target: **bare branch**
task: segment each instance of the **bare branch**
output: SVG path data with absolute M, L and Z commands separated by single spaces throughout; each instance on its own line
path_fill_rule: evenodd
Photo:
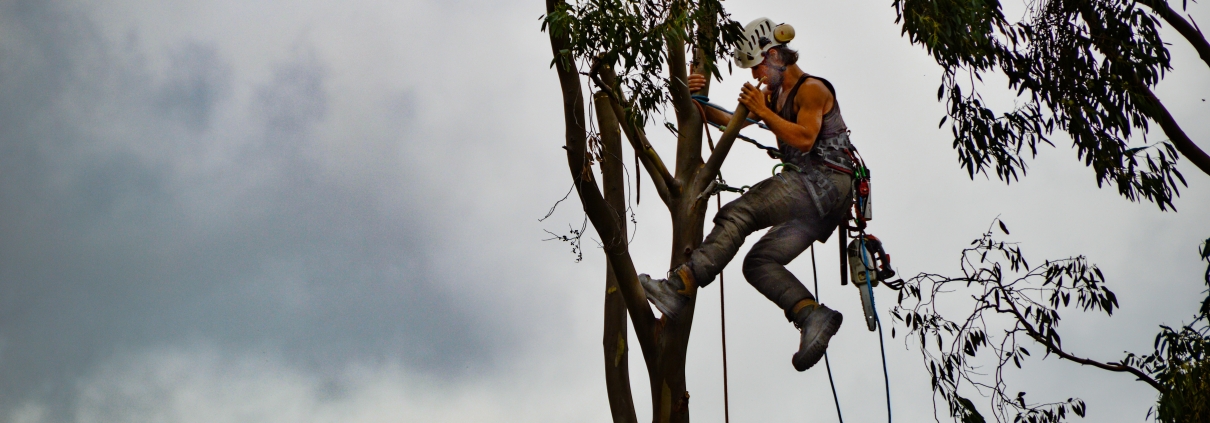
M 680 184 L 685 184 L 697 173 L 702 165 L 702 119 L 688 89 L 687 80 L 688 66 L 686 62 L 685 42 L 673 35 L 669 35 L 666 44 L 668 58 L 669 76 L 669 92 L 679 128 L 676 157 L 676 176 Z M 688 194 L 696 196 L 696 192 Z
M 1007 311 L 1014 316 L 1030 337 L 1047 348 L 1048 352 L 1053 353 L 1064 359 L 1084 365 L 1088 365 L 1115 372 L 1125 372 L 1133 374 L 1142 381 L 1146 382 L 1161 393 L 1167 392 L 1167 388 L 1141 370 L 1133 367 L 1117 363 L 1105 363 L 1090 359 L 1079 357 L 1065 351 L 1053 342 L 1052 338 L 1044 336 L 1035 328 L 1031 325 L 1014 303 L 1010 302 Z
M 1159 123 L 1165 134 L 1181 154 L 1204 173 L 1210 176 L 1210 156 L 1193 142 L 1155 94 L 1146 85 L 1136 84 L 1145 97 L 1151 104 L 1151 117 Z
M 627 313 L 625 297 L 620 287 L 616 273 L 607 258 L 604 318 L 602 341 L 607 392 L 614 423 L 638 423 L 628 372 L 627 323 Z M 624 234 L 626 226 L 626 209 L 624 171 L 619 123 L 614 114 L 606 94 L 599 92 L 593 96 L 603 152 L 601 159 L 601 173 L 605 200 L 616 219 L 620 220 Z
M 716 146 L 703 168 L 696 177 L 694 186 L 704 187 L 709 181 L 713 180 L 718 176 L 721 166 L 739 133 L 749 112 L 744 104 L 738 104 L 734 113 L 724 132 L 720 137 Z
M 600 71 L 594 75 L 594 82 L 609 95 L 610 103 L 615 115 L 619 117 L 623 132 L 628 140 L 639 156 L 642 163 L 650 176 L 662 201 L 667 205 L 671 204 L 672 194 L 679 193 L 679 186 L 656 151 L 652 148 L 641 128 L 637 128 L 632 114 L 627 111 L 622 105 L 627 104 L 624 94 L 617 88 L 616 77 L 610 67 L 602 66 Z

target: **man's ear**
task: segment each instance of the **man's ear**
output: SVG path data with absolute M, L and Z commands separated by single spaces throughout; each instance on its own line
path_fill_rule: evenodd
M 782 59 L 778 50 L 772 48 L 766 51 L 766 60 L 775 60 L 778 65 L 784 63 Z

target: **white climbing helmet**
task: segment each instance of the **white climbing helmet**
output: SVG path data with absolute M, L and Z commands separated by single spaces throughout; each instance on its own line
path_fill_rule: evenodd
M 769 18 L 758 18 L 745 26 L 743 36 L 734 55 L 736 65 L 745 69 L 751 68 L 761 63 L 764 59 L 763 53 L 773 47 L 787 43 L 793 39 L 795 34 L 793 27 L 787 24 L 774 24 Z

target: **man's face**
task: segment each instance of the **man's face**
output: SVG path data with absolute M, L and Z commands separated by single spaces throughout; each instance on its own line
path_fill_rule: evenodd
M 779 61 L 775 51 L 769 51 L 763 61 L 752 68 L 752 75 L 755 80 L 759 80 L 763 77 L 767 86 L 771 87 L 778 86 L 782 83 L 782 76 L 784 69 Z
M 765 74 L 767 68 L 766 64 L 767 58 L 766 61 L 763 61 L 759 64 L 751 68 L 752 76 L 754 80 L 759 80 L 766 75 Z

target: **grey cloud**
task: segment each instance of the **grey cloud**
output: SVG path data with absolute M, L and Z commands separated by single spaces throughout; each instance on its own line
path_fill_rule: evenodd
M 166 80 L 159 88 L 157 98 L 160 113 L 169 118 L 178 120 L 192 131 L 203 131 L 209 126 L 216 104 L 226 95 L 230 85 L 231 72 L 228 64 L 222 61 L 214 47 L 191 42 L 179 47 L 170 54 L 170 65 Z
M 231 104 L 232 67 L 215 46 L 192 42 L 170 51 L 167 74 L 157 80 L 132 53 L 109 46 L 86 15 L 58 2 L 0 2 L 0 188 L 0 410 L 34 397 L 51 405 L 51 420 L 65 420 L 74 398 L 74 382 L 96 364 L 129 350 L 201 338 L 235 350 L 278 349 L 292 362 L 323 372 L 343 367 L 348 361 L 399 362 L 424 372 L 458 374 L 491 365 L 484 334 L 493 324 L 470 324 L 476 315 L 437 283 L 429 258 L 442 248 L 432 205 L 426 210 L 383 199 L 418 176 L 402 171 L 355 184 L 339 178 L 305 152 L 321 140 L 316 130 L 330 109 L 323 62 L 306 50 L 276 65 L 270 80 L 255 88 L 251 105 Z M 222 109 L 235 107 L 254 111 L 222 124 L 236 128 L 220 137 L 213 133 Z M 226 165 L 209 165 L 198 157 L 234 157 Z M 405 108 L 412 100 L 395 96 L 383 102 Z
M 297 133 L 306 129 L 309 125 L 322 118 L 328 109 L 327 98 L 323 90 L 324 70 L 311 51 L 302 49 L 292 61 L 278 66 L 274 73 L 272 82 L 257 92 L 257 105 L 271 131 L 289 134 Z

